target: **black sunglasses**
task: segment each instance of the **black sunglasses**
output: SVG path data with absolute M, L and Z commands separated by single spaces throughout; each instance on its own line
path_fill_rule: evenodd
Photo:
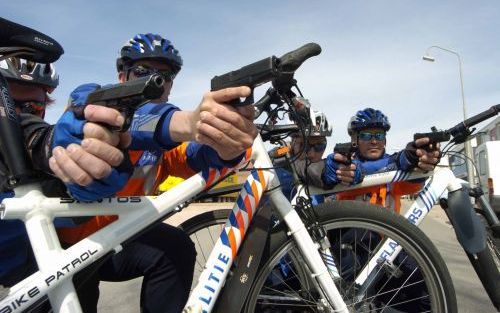
M 21 112 L 21 113 L 34 114 L 32 115 L 42 116 L 45 110 L 47 105 L 46 102 L 40 101 L 31 100 L 23 101 L 18 101 L 14 100 L 15 107 L 19 108 Z
M 173 81 L 176 76 L 176 73 L 171 70 L 160 70 L 153 68 L 147 67 L 143 65 L 138 65 L 128 68 L 129 73 L 133 72 L 136 77 L 142 77 L 149 76 L 153 74 L 158 74 L 162 76 L 165 80 L 169 82 Z
M 359 139 L 363 141 L 371 141 L 372 139 L 376 139 L 377 141 L 381 141 L 385 139 L 386 137 L 386 133 L 384 132 L 360 132 L 358 136 Z

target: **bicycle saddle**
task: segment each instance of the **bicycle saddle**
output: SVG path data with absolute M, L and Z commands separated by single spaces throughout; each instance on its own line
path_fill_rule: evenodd
M 0 18 L 0 53 L 3 57 L 10 56 L 16 56 L 36 62 L 43 63 L 51 63 L 57 60 L 64 52 L 62 46 L 56 41 L 50 37 L 37 31 L 27 27 L 2 18 Z

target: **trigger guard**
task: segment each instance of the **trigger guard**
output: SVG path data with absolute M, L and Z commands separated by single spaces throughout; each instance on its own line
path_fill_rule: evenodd
M 253 95 L 251 95 L 247 97 L 242 101 L 239 99 L 235 99 L 229 102 L 230 105 L 234 107 L 239 107 L 254 104 L 254 99 Z

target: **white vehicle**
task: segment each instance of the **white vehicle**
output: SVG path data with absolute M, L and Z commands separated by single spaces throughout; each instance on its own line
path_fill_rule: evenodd
M 475 157 L 476 163 L 478 167 L 478 175 L 480 184 L 484 193 L 489 200 L 491 205 L 495 212 L 500 213 L 500 140 L 495 141 L 489 141 L 480 145 L 476 148 Z

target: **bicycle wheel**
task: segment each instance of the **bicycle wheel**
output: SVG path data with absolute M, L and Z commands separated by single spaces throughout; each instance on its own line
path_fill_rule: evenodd
M 206 212 L 193 217 L 179 225 L 179 228 L 183 229 L 190 237 L 194 244 L 197 252 L 196 262 L 191 290 L 194 288 L 210 254 L 216 242 L 220 235 L 226 221 L 232 209 L 220 209 L 217 210 Z
M 457 312 L 457 307 L 455 293 L 451 278 L 443 260 L 430 240 L 416 227 L 409 223 L 405 219 L 382 208 L 355 201 L 336 201 L 322 204 L 314 208 L 319 222 L 328 233 L 333 259 L 342 278 L 336 283 L 348 306 L 352 311 L 360 312 Z M 280 231 L 273 231 L 269 250 L 262 261 L 260 271 L 251 289 L 243 312 L 328 312 L 315 287 L 316 283 L 313 279 L 304 259 L 295 242 L 287 236 L 286 230 L 283 226 Z M 388 237 L 395 240 L 404 248 L 391 266 L 376 266 L 379 279 L 375 280 L 360 294 L 358 285 L 354 284 L 354 279 L 380 246 L 384 238 Z
M 487 248 L 489 252 L 493 259 L 497 269 L 497 278 L 500 271 L 500 239 L 488 226 L 487 231 Z M 492 294 L 490 298 L 498 310 L 500 310 L 500 293 L 499 289 L 500 285 L 499 281 L 497 280 L 495 285 L 492 289 L 496 290 L 496 293 Z
M 486 240 L 487 248 L 493 258 L 497 268 L 500 273 L 500 237 L 498 237 L 492 228 L 488 223 L 482 212 L 478 211 L 477 213 L 480 218 L 485 226 L 486 230 L 486 236 L 487 234 Z
M 487 237 L 487 246 L 490 251 L 490 252 L 494 259 L 498 270 L 500 271 L 500 238 L 496 237 L 494 233 L 490 230 L 488 230 Z

